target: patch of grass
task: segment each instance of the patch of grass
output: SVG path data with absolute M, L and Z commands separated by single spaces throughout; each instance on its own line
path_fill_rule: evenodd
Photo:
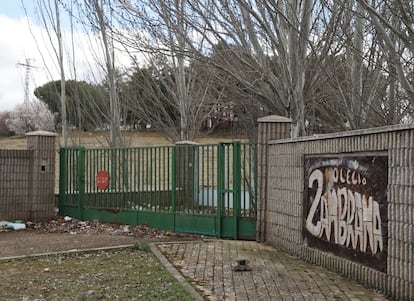
M 123 249 L 90 253 L 63 254 L 40 257 L 0 261 L 0 300 L 192 300 L 191 297 L 167 271 L 151 252 L 135 248 Z M 139 248 L 146 248 L 142 243 Z
M 151 252 L 149 244 L 145 242 L 137 242 L 136 244 L 135 242 L 134 248 L 137 250 L 147 253 Z

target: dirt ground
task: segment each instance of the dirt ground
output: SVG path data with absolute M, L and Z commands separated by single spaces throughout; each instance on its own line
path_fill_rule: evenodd
M 123 137 L 125 140 L 125 147 L 135 147 L 158 146 L 172 145 L 172 142 L 168 140 L 163 136 L 161 134 L 154 131 L 135 131 L 131 132 L 123 132 Z M 108 147 L 108 141 L 109 133 L 105 132 L 84 132 L 80 133 L 76 132 L 68 132 L 68 146 L 72 146 L 81 145 L 87 148 L 91 148 Z M 247 141 L 244 137 L 230 133 L 217 133 L 209 135 L 205 135 L 194 140 L 200 144 L 215 144 L 221 142 L 243 141 Z M 26 136 L 22 135 L 23 136 L 0 137 L 0 149 L 26 149 Z M 62 144 L 62 138 L 59 133 L 57 141 L 57 150 Z
M 19 230 L 20 231 L 8 232 L 4 232 L 0 233 L 0 258 L 9 257 L 40 254 L 59 252 L 73 250 L 81 250 L 85 249 L 133 244 L 138 240 L 133 237 L 122 236 L 100 235 L 93 234 L 91 235 L 74 235 L 61 233 L 61 234 L 42 233 L 42 234 L 31 231 Z
M 75 219 L 68 221 L 61 217 L 55 219 L 46 223 L 27 223 L 27 229 L 14 231 L 10 230 L 0 229 L 0 258 L 31 255 L 96 248 L 127 245 L 143 242 L 155 242 L 198 239 L 196 235 L 186 235 L 173 233 L 150 228 L 144 225 L 133 227 L 122 225 L 94 222 L 89 222 L 79 221 Z

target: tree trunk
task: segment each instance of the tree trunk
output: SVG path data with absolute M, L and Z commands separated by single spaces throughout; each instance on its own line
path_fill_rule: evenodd
M 291 115 L 293 120 L 291 133 L 292 137 L 302 136 L 306 134 L 305 123 L 305 105 L 304 94 L 305 72 L 305 65 L 307 46 L 310 27 L 310 22 L 312 5 L 310 0 L 305 0 L 302 5 L 304 6 L 301 8 L 297 0 L 289 0 L 287 8 L 287 14 L 289 22 L 288 37 L 288 56 L 289 62 L 288 67 L 290 78 L 290 89 L 289 96 L 291 99 Z M 300 19 L 296 17 L 300 15 Z
M 61 114 L 62 130 L 62 134 L 63 146 L 66 147 L 67 145 L 67 123 L 66 100 L 65 77 L 63 61 L 63 51 L 62 36 L 60 22 L 60 17 L 59 12 L 58 1 L 56 0 L 54 2 L 55 6 L 56 20 L 56 34 L 58 42 L 58 60 L 60 71 L 60 75 L 61 79 L 60 82 L 61 90 L 60 94 L 61 106 Z
M 355 129 L 360 128 L 362 121 L 362 111 L 367 109 L 363 107 L 362 96 L 362 81 L 363 59 L 362 55 L 364 50 L 363 51 L 364 41 L 364 28 L 365 24 L 364 20 L 364 10 L 363 6 L 359 3 L 357 3 L 356 13 L 355 18 L 355 26 L 353 34 L 353 46 L 351 50 L 352 52 L 351 87 L 352 91 L 351 96 L 351 111 L 353 115 L 353 119 L 351 123 Z
M 119 103 L 116 86 L 116 82 L 114 62 L 114 50 L 113 46 L 109 42 L 109 38 L 107 34 L 105 21 L 104 18 L 103 4 L 102 0 L 100 4 L 95 0 L 94 3 L 95 12 L 98 19 L 98 23 L 103 43 L 105 55 L 105 62 L 110 92 L 110 145 L 113 147 L 122 146 L 122 139 L 120 129 L 120 118 Z

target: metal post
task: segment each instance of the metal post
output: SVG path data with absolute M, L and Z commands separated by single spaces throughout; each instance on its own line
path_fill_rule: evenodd
M 233 238 L 238 240 L 238 226 L 240 213 L 241 191 L 241 145 L 239 141 L 233 143 L 233 227 L 234 225 L 233 232 Z
M 172 197 L 171 195 L 172 203 L 173 225 L 173 231 L 176 232 L 176 147 L 178 146 L 172 146 L 172 155 L 171 164 L 172 168 L 171 173 L 172 178 L 171 179 L 171 185 Z
M 217 146 L 217 235 L 219 238 L 222 237 L 222 212 L 223 200 L 224 180 L 223 176 L 224 172 L 224 144 L 220 142 Z
M 78 149 L 77 168 L 77 181 L 78 195 L 79 199 L 78 200 L 79 217 L 82 221 L 83 219 L 84 200 L 85 186 L 85 177 L 84 162 L 85 150 L 82 146 Z
M 63 148 L 60 148 L 59 153 L 59 159 L 60 163 L 59 172 L 59 211 L 61 215 L 66 202 L 66 194 L 68 189 L 67 176 L 68 169 L 67 158 L 67 149 Z

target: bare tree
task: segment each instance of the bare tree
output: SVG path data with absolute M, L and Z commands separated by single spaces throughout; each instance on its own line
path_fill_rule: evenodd
M 37 0 L 37 6 L 39 10 L 40 18 L 45 29 L 51 46 L 55 54 L 58 63 L 60 75 L 60 97 L 62 138 L 64 147 L 67 145 L 67 109 L 66 104 L 65 81 L 65 74 L 62 36 L 61 23 L 60 13 L 58 0 Z M 54 42 L 54 36 L 57 40 L 57 46 Z
M 291 0 L 169 0 L 119 1 L 89 0 L 85 2 L 88 14 L 83 16 L 83 21 L 87 17 L 94 31 L 100 34 L 104 52 L 104 68 L 110 89 L 111 117 L 111 140 L 114 145 L 120 124 L 119 110 L 138 115 L 139 120 L 164 131 L 173 140 L 190 140 L 194 138 L 202 121 L 221 108 L 240 108 L 239 114 L 250 111 L 260 114 L 266 112 L 287 116 L 293 118 L 292 137 L 315 132 L 361 128 L 405 121 L 413 109 L 413 6 L 401 0 L 368 1 L 364 0 L 331 1 Z M 118 87 L 114 55 L 116 49 L 114 41 L 128 53 L 135 65 L 129 80 L 142 80 L 134 87 L 142 93 L 140 98 L 133 95 L 135 90 L 124 84 Z M 117 92 L 122 93 L 122 104 L 119 103 Z M 136 56 L 146 57 L 145 63 Z
M 312 101 L 310 105 L 312 120 L 315 116 L 315 111 L 318 112 L 317 120 L 312 121 L 313 132 L 318 126 L 321 131 L 329 131 L 353 129 L 382 125 L 384 121 L 381 110 L 381 104 L 384 100 L 385 78 L 382 72 L 384 62 L 382 53 L 378 51 L 377 39 L 364 18 L 364 8 L 353 1 L 345 1 L 340 3 L 335 1 L 330 8 L 332 13 L 328 22 L 325 16 L 321 16 L 324 25 L 332 37 L 334 42 L 324 44 L 324 53 L 315 53 L 321 58 L 314 63 L 319 70 L 318 81 L 313 81 Z M 336 23 L 335 27 L 331 27 L 331 23 Z
M 192 1 L 189 5 L 192 11 L 191 16 L 187 21 L 205 39 L 209 42 L 211 49 L 219 42 L 226 47 L 224 51 L 231 54 L 232 58 L 237 58 L 237 66 L 234 59 L 216 67 L 226 72 L 240 83 L 242 89 L 246 89 L 256 96 L 257 101 L 270 111 L 283 115 L 287 115 L 293 118 L 292 135 L 296 136 L 305 134 L 304 96 L 305 70 L 312 16 L 312 1 L 258 1 L 240 0 L 226 1 Z M 199 55 L 201 56 L 209 50 L 204 49 Z M 247 72 L 239 73 L 243 69 Z
M 414 20 L 414 6 L 410 1 L 392 0 L 384 0 L 377 4 L 374 2 L 371 4 L 364 0 L 357 0 L 366 10 L 369 15 L 369 19 L 372 23 L 382 43 L 382 48 L 389 54 L 390 62 L 395 70 L 399 82 L 409 96 L 411 102 L 414 102 L 414 87 L 411 81 L 410 74 L 407 69 L 407 64 L 411 65 L 411 61 L 414 56 L 414 32 L 413 28 Z M 384 14 L 391 15 L 389 19 L 384 18 Z M 400 51 L 402 47 L 404 51 Z
M 113 39 L 108 32 L 111 23 L 106 14 L 107 12 L 110 18 L 112 9 L 110 6 L 110 1 L 98 0 L 88 0 L 88 10 L 91 14 L 92 20 L 99 32 L 101 36 L 102 48 L 104 52 L 105 66 L 109 89 L 110 113 L 110 144 L 112 147 L 123 145 L 121 131 L 120 112 L 116 77 L 115 58 L 115 54 L 113 42 Z M 108 11 L 104 11 L 106 7 Z M 109 6 L 105 6 L 106 3 Z
M 61 106 L 62 130 L 63 146 L 67 146 L 67 126 L 66 105 L 66 101 L 65 96 L 66 98 L 65 87 L 65 81 L 64 58 L 63 53 L 62 34 L 60 22 L 60 16 L 58 2 L 57 0 L 54 1 L 55 5 L 56 25 L 56 34 L 58 42 L 58 48 L 59 52 L 58 57 L 60 73 L 61 85 Z
M 147 58 L 146 63 L 156 81 L 156 85 L 151 86 L 156 97 L 154 101 L 160 105 L 147 116 L 150 123 L 167 134 L 173 140 L 193 140 L 200 130 L 201 124 L 207 117 L 214 101 L 208 92 L 211 87 L 207 68 L 204 68 L 200 60 L 193 60 L 193 47 L 202 48 L 202 41 L 195 41 L 195 36 L 198 32 L 188 24 L 189 13 L 187 0 L 173 0 L 163 1 L 140 1 L 133 4 L 129 1 L 122 1 L 121 11 L 118 22 L 123 24 L 129 30 L 127 36 L 123 36 L 125 32 L 118 31 L 127 50 L 133 54 L 132 50 L 144 53 Z M 136 103 L 129 104 L 138 111 L 144 111 L 139 107 L 144 104 L 138 99 Z M 173 118 L 166 109 L 165 105 L 178 113 L 178 119 Z M 125 18 L 125 11 L 130 14 Z

